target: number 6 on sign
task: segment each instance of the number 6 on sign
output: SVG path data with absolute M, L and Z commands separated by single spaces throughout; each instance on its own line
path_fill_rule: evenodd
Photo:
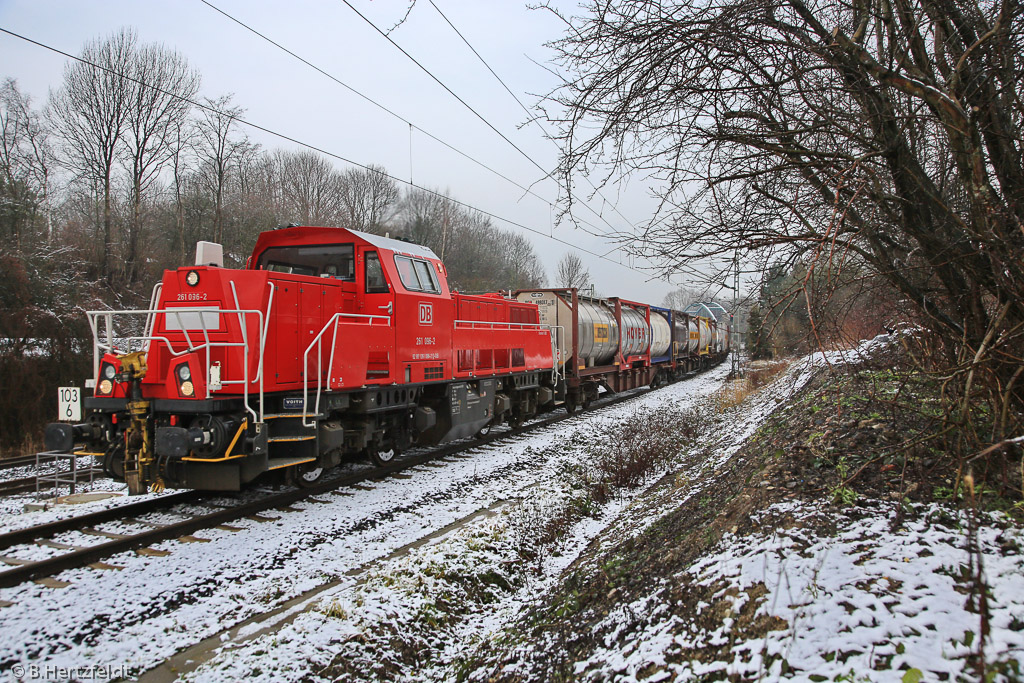
M 76 387 L 62 387 L 58 389 L 59 395 L 58 408 L 59 420 L 64 421 L 78 422 L 81 420 L 80 389 Z

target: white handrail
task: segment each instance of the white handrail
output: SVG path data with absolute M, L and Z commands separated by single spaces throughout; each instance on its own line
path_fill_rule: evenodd
M 269 332 L 269 327 L 274 298 L 276 287 L 273 282 L 268 280 L 268 285 L 270 288 L 270 292 L 268 296 L 268 302 L 264 327 L 259 352 L 259 357 L 258 376 L 262 382 L 264 366 L 264 351 L 265 345 Z
M 156 283 L 153 288 L 149 305 L 149 309 L 156 309 L 158 304 L 159 299 L 158 298 L 163 286 L 163 281 Z M 150 335 L 153 333 L 153 328 L 155 324 L 155 315 L 149 315 L 147 319 L 146 325 L 144 329 L 145 334 Z
M 243 389 L 243 400 L 247 410 L 253 417 L 254 421 L 261 421 L 255 412 L 250 407 L 248 401 L 248 382 L 245 382 Z M 244 314 L 238 313 L 238 318 L 243 340 L 248 340 L 247 329 Z M 229 281 L 232 292 L 236 310 L 241 310 L 236 287 L 233 279 Z M 249 348 L 247 342 L 243 351 L 243 363 L 246 370 L 246 379 L 248 379 L 249 357 Z M 261 332 L 261 339 L 263 328 L 263 320 L 261 315 L 259 328 Z M 205 333 L 205 322 L 201 313 L 200 319 Z M 208 398 L 210 391 L 209 382 L 206 381 Z M 258 359 L 258 365 L 262 366 L 262 357 Z M 209 346 L 206 351 L 209 360 Z M 208 359 L 207 368 L 211 367 Z M 261 413 L 263 411 L 261 398 Z M 261 374 L 259 379 L 263 380 Z M 262 349 L 262 342 L 260 346 Z
M 477 325 L 490 326 L 491 328 L 506 329 L 511 329 L 512 327 L 525 328 L 530 328 L 538 330 L 549 328 L 549 326 L 538 323 L 518 323 L 499 321 L 458 320 L 456 320 L 453 325 L 468 325 L 475 329 Z
M 206 307 L 171 306 L 163 308 L 96 311 L 86 311 L 93 337 L 94 359 L 94 375 L 98 373 L 101 351 L 116 353 L 123 351 L 114 342 L 114 321 L 115 317 L 146 316 L 149 323 L 149 335 L 118 337 L 118 341 L 127 345 L 125 352 L 131 352 L 134 342 L 158 342 L 163 344 L 173 358 L 205 350 L 207 373 L 210 367 L 211 349 L 240 347 L 243 351 L 244 377 L 240 380 L 222 380 L 221 385 L 243 384 L 243 401 L 246 409 L 258 423 L 263 421 L 264 407 L 263 352 L 267 330 L 263 311 L 256 309 L 226 309 Z M 211 342 L 205 315 L 214 312 L 219 316 L 223 314 L 236 314 L 241 322 L 242 342 Z M 259 335 L 259 350 L 258 366 L 260 370 L 254 378 L 249 378 L 249 342 L 245 320 L 248 315 L 257 315 Z M 178 322 L 186 347 L 180 351 L 175 350 L 175 343 L 181 344 L 181 339 L 171 340 L 168 336 L 154 334 L 157 316 L 172 314 Z M 192 335 L 193 329 L 186 329 L 180 316 L 187 313 L 197 314 L 204 342 L 200 346 L 193 345 Z M 257 381 L 259 385 L 259 410 L 258 414 L 249 404 L 249 386 Z M 106 343 L 101 341 L 99 321 L 102 317 L 105 324 Z M 206 398 L 212 397 L 208 376 L 206 380 Z
M 342 313 L 338 312 L 333 315 L 314 338 L 307 347 L 303 355 L 303 396 L 302 419 L 303 426 L 308 427 L 316 426 L 314 422 L 307 422 L 308 406 L 309 354 L 315 344 L 318 350 L 318 359 L 322 354 L 322 339 L 327 329 L 333 326 L 334 330 L 328 372 L 328 390 L 330 383 L 334 358 L 337 348 L 337 325 L 340 318 L 354 318 L 367 320 L 371 326 L 374 320 L 386 320 L 389 328 L 391 324 L 391 316 Z M 317 390 L 314 416 L 319 414 L 320 397 L 322 392 L 322 381 L 323 373 L 318 370 L 317 377 Z

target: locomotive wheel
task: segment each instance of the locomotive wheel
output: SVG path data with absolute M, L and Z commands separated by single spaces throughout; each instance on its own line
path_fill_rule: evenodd
M 378 466 L 384 466 L 390 463 L 399 453 L 398 449 L 393 446 L 370 446 L 368 450 L 371 460 Z
M 109 477 L 118 481 L 124 481 L 124 449 L 122 444 L 116 444 L 109 447 L 104 455 L 103 464 L 103 471 Z
M 311 487 L 320 481 L 325 471 L 325 468 L 321 466 L 317 466 L 299 473 L 295 480 L 296 484 L 301 488 L 307 488 Z

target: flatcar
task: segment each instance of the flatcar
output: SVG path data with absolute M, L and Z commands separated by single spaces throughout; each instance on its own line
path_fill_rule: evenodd
M 198 243 L 196 265 L 164 272 L 147 309 L 88 311 L 94 351 L 93 395 L 84 399 L 82 422 L 48 424 L 44 438 L 48 451 L 68 451 L 78 447 L 102 454 L 106 471 L 126 480 L 131 494 L 168 487 L 234 491 L 257 479 L 279 478 L 302 486 L 314 484 L 328 468 L 357 455 L 384 465 L 404 449 L 472 436 L 504 422 L 516 424 L 544 410 L 585 408 L 602 389 L 617 391 L 671 380 L 725 358 L 729 345 L 715 316 L 690 315 L 621 299 L 585 297 L 574 289 L 543 289 L 469 296 L 450 290 L 445 266 L 429 248 L 349 229 L 295 226 L 261 233 L 244 269 L 224 269 L 219 245 Z

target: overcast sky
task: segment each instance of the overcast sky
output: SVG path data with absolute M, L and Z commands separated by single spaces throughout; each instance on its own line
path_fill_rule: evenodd
M 551 284 L 557 263 L 570 247 L 543 236 L 550 235 L 613 260 L 608 261 L 580 252 L 601 293 L 658 304 L 669 290 L 687 282 L 680 276 L 671 285 L 640 271 L 645 262 L 633 263 L 610 243 L 564 224 L 554 227 L 555 210 L 548 204 L 558 197 L 557 183 L 543 178 L 557 164 L 558 150 L 537 125 L 524 125 L 528 116 L 439 14 L 443 13 L 528 108 L 557 84 L 545 43 L 559 37 L 566 25 L 547 11 L 531 10 L 520 0 L 418 0 L 404 23 L 389 34 L 393 40 L 520 149 L 505 141 L 341 0 L 299 1 L 208 0 L 214 5 L 418 127 L 544 198 L 527 195 L 513 184 L 437 142 L 375 106 L 198 0 L 158 1 L 0 0 L 0 27 L 76 55 L 87 40 L 107 35 L 123 26 L 135 27 L 142 42 L 160 42 L 181 52 L 202 75 L 201 94 L 212 98 L 233 92 L 235 104 L 246 109 L 246 120 L 357 163 L 380 165 L 395 177 L 449 193 L 455 198 L 498 217 L 497 226 L 527 233 L 542 261 Z M 0 33 L 0 77 L 13 77 L 39 106 L 60 83 L 66 58 Z M 597 200 L 590 205 L 617 229 L 640 224 L 651 215 L 654 205 L 641 178 L 603 192 L 627 219 Z M 353 7 L 384 32 L 399 23 L 410 5 L 404 0 L 349 0 Z M 297 148 L 295 144 L 252 129 L 247 134 L 266 148 Z M 606 232 L 612 229 L 592 212 L 578 210 L 579 218 Z M 574 13 L 575 1 L 552 3 Z M 543 234 L 529 233 L 513 223 L 524 225 Z M 348 165 L 334 159 L 339 170 Z

